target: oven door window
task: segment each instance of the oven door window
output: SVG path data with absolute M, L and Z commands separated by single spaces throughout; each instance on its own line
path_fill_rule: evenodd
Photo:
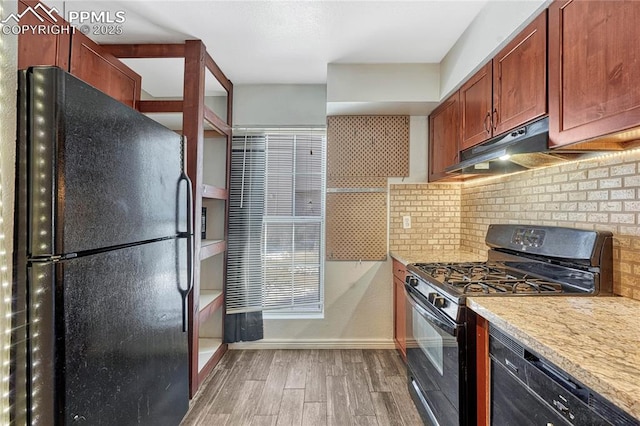
M 412 313 L 412 327 L 413 337 L 417 344 L 431 364 L 441 377 L 444 373 L 444 361 L 443 350 L 447 336 L 443 336 L 439 330 L 433 326 L 430 322 L 426 321 L 417 312 Z
M 463 327 L 454 323 L 426 301 L 407 292 L 407 361 L 410 372 L 428 406 L 424 411 L 433 413 L 440 425 L 459 425 L 461 420 L 460 406 L 462 397 L 461 390 L 465 384 L 460 382 L 465 378 L 461 353 L 464 349 L 464 338 Z

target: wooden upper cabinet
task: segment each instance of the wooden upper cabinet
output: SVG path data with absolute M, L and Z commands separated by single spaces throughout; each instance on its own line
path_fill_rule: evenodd
M 461 150 L 464 150 L 546 114 L 547 109 L 547 16 L 546 10 L 523 30 L 488 63 L 460 87 L 461 116 L 462 122 Z
M 489 62 L 465 83 L 460 88 L 460 95 L 462 130 L 460 149 L 463 150 L 473 146 L 491 137 L 492 83 L 492 64 Z
M 493 106 L 492 115 L 493 135 L 498 135 L 521 125 L 547 113 L 547 15 L 546 10 L 530 24 L 513 40 L 493 58 Z
M 101 91 L 131 107 L 135 108 L 141 92 L 141 77 L 114 56 L 104 51 L 101 47 L 79 31 L 72 35 L 71 50 L 70 73 Z
M 25 69 L 31 66 L 56 66 L 68 72 L 105 93 L 129 106 L 134 107 L 140 98 L 141 88 L 141 77 L 119 60 L 79 31 L 73 32 L 73 27 L 60 16 L 50 11 L 50 7 L 37 1 L 25 0 L 18 0 L 18 12 L 23 13 L 30 6 L 45 22 L 41 22 L 34 13 L 26 13 L 20 19 L 20 25 L 36 25 L 59 26 L 58 30 L 50 33 L 25 31 L 18 36 L 18 69 Z
M 39 34 L 29 31 L 24 31 L 19 34 L 18 39 L 18 69 L 25 69 L 31 66 L 36 66 L 40 65 L 49 66 L 58 66 L 67 72 L 69 69 L 70 37 L 69 31 L 63 34 L 49 34 L 43 33 Z M 27 13 L 20 18 L 20 25 L 28 25 L 37 26 L 41 25 L 52 26 L 56 25 L 65 26 L 66 22 L 59 15 L 52 13 L 53 19 L 45 13 L 37 13 L 45 22 L 40 21 L 35 14 Z M 21 0 L 18 3 L 18 11 L 21 15 L 29 6 L 36 12 L 43 8 L 49 11 L 48 7 L 37 1 Z
M 549 8 L 549 101 L 551 146 L 560 146 L 613 133 L 640 125 L 640 51 L 638 44 L 640 37 L 640 2 L 632 0 L 624 1 L 563 1 L 553 2 Z
M 447 167 L 458 163 L 459 151 L 460 129 L 460 101 L 459 92 L 456 92 L 433 111 L 429 117 L 429 157 L 428 178 L 429 182 L 441 179 L 448 175 L 443 171 Z

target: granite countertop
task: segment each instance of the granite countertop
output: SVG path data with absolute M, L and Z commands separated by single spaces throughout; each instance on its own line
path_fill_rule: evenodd
M 472 297 L 467 299 L 467 305 L 474 311 L 523 344 L 558 366 L 584 384 L 636 418 L 640 419 L 640 301 L 622 297 L 528 297 Z
M 412 251 L 408 252 L 400 251 L 391 251 L 390 256 L 405 265 L 410 263 L 427 262 L 461 262 L 486 261 L 486 254 L 480 255 L 471 252 L 460 250 L 441 250 L 423 251 Z

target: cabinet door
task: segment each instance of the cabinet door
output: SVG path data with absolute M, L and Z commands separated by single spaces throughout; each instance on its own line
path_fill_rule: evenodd
M 406 305 L 404 291 L 404 282 L 406 275 L 406 268 L 404 264 L 399 261 L 394 259 L 393 262 L 393 295 L 394 304 L 393 308 L 394 316 L 394 338 L 396 349 L 399 350 L 403 358 L 406 362 Z
M 445 168 L 458 163 L 460 131 L 460 123 L 459 119 L 460 113 L 459 93 L 457 92 L 432 112 L 429 118 L 429 172 L 428 181 L 434 181 L 446 177 Z
M 50 66 L 57 66 L 68 72 L 69 66 L 70 36 L 69 31 L 64 31 L 66 34 L 54 34 L 61 31 L 56 31 L 51 34 L 42 33 L 38 34 L 31 31 L 24 31 L 18 37 L 18 69 L 25 69 L 31 66 L 43 65 Z M 41 12 L 37 14 L 45 21 L 40 21 L 34 13 L 25 13 L 20 19 L 20 25 L 24 25 L 37 26 L 44 25 L 48 27 L 59 26 L 60 28 L 68 30 L 67 23 L 58 15 L 52 12 L 50 16 L 45 13 Z M 36 1 L 20 0 L 18 3 L 18 11 L 21 15 L 29 6 L 34 10 L 49 10 L 49 8 Z
M 136 104 L 140 97 L 141 87 L 141 77 L 114 56 L 103 51 L 100 46 L 80 32 L 76 32 L 72 37 L 71 48 L 70 73 L 112 97 L 131 107 L 135 108 Z
M 640 125 L 640 50 L 637 45 L 640 38 L 640 2 L 631 0 L 625 1 L 569 1 L 563 0 L 552 3 L 549 9 L 549 87 L 550 145 L 560 146 L 612 133 Z
M 492 64 L 489 62 L 464 84 L 460 89 L 460 95 L 462 127 L 461 144 L 460 149 L 463 150 L 473 146 L 491 137 L 492 133 L 491 123 L 492 89 Z
M 546 91 L 546 79 L 547 63 L 546 59 L 547 29 L 547 15 L 545 11 L 529 25 L 513 40 L 493 58 L 493 100 L 492 123 L 494 127 L 493 134 L 497 135 L 512 129 L 547 113 Z
M 394 339 L 396 347 L 402 355 L 403 359 L 406 359 L 406 305 L 404 291 L 404 283 L 396 277 L 394 277 L 394 334 Z

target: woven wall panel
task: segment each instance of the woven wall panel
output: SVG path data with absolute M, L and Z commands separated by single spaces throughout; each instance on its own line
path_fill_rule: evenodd
M 387 255 L 387 192 L 367 193 L 328 193 L 326 200 L 326 260 L 376 261 L 385 260 Z
M 387 188 L 387 177 L 354 177 L 336 176 L 327 177 L 327 188 Z
M 332 116 L 328 118 L 327 141 L 327 173 L 328 177 L 338 176 L 398 177 L 409 175 L 409 116 Z

